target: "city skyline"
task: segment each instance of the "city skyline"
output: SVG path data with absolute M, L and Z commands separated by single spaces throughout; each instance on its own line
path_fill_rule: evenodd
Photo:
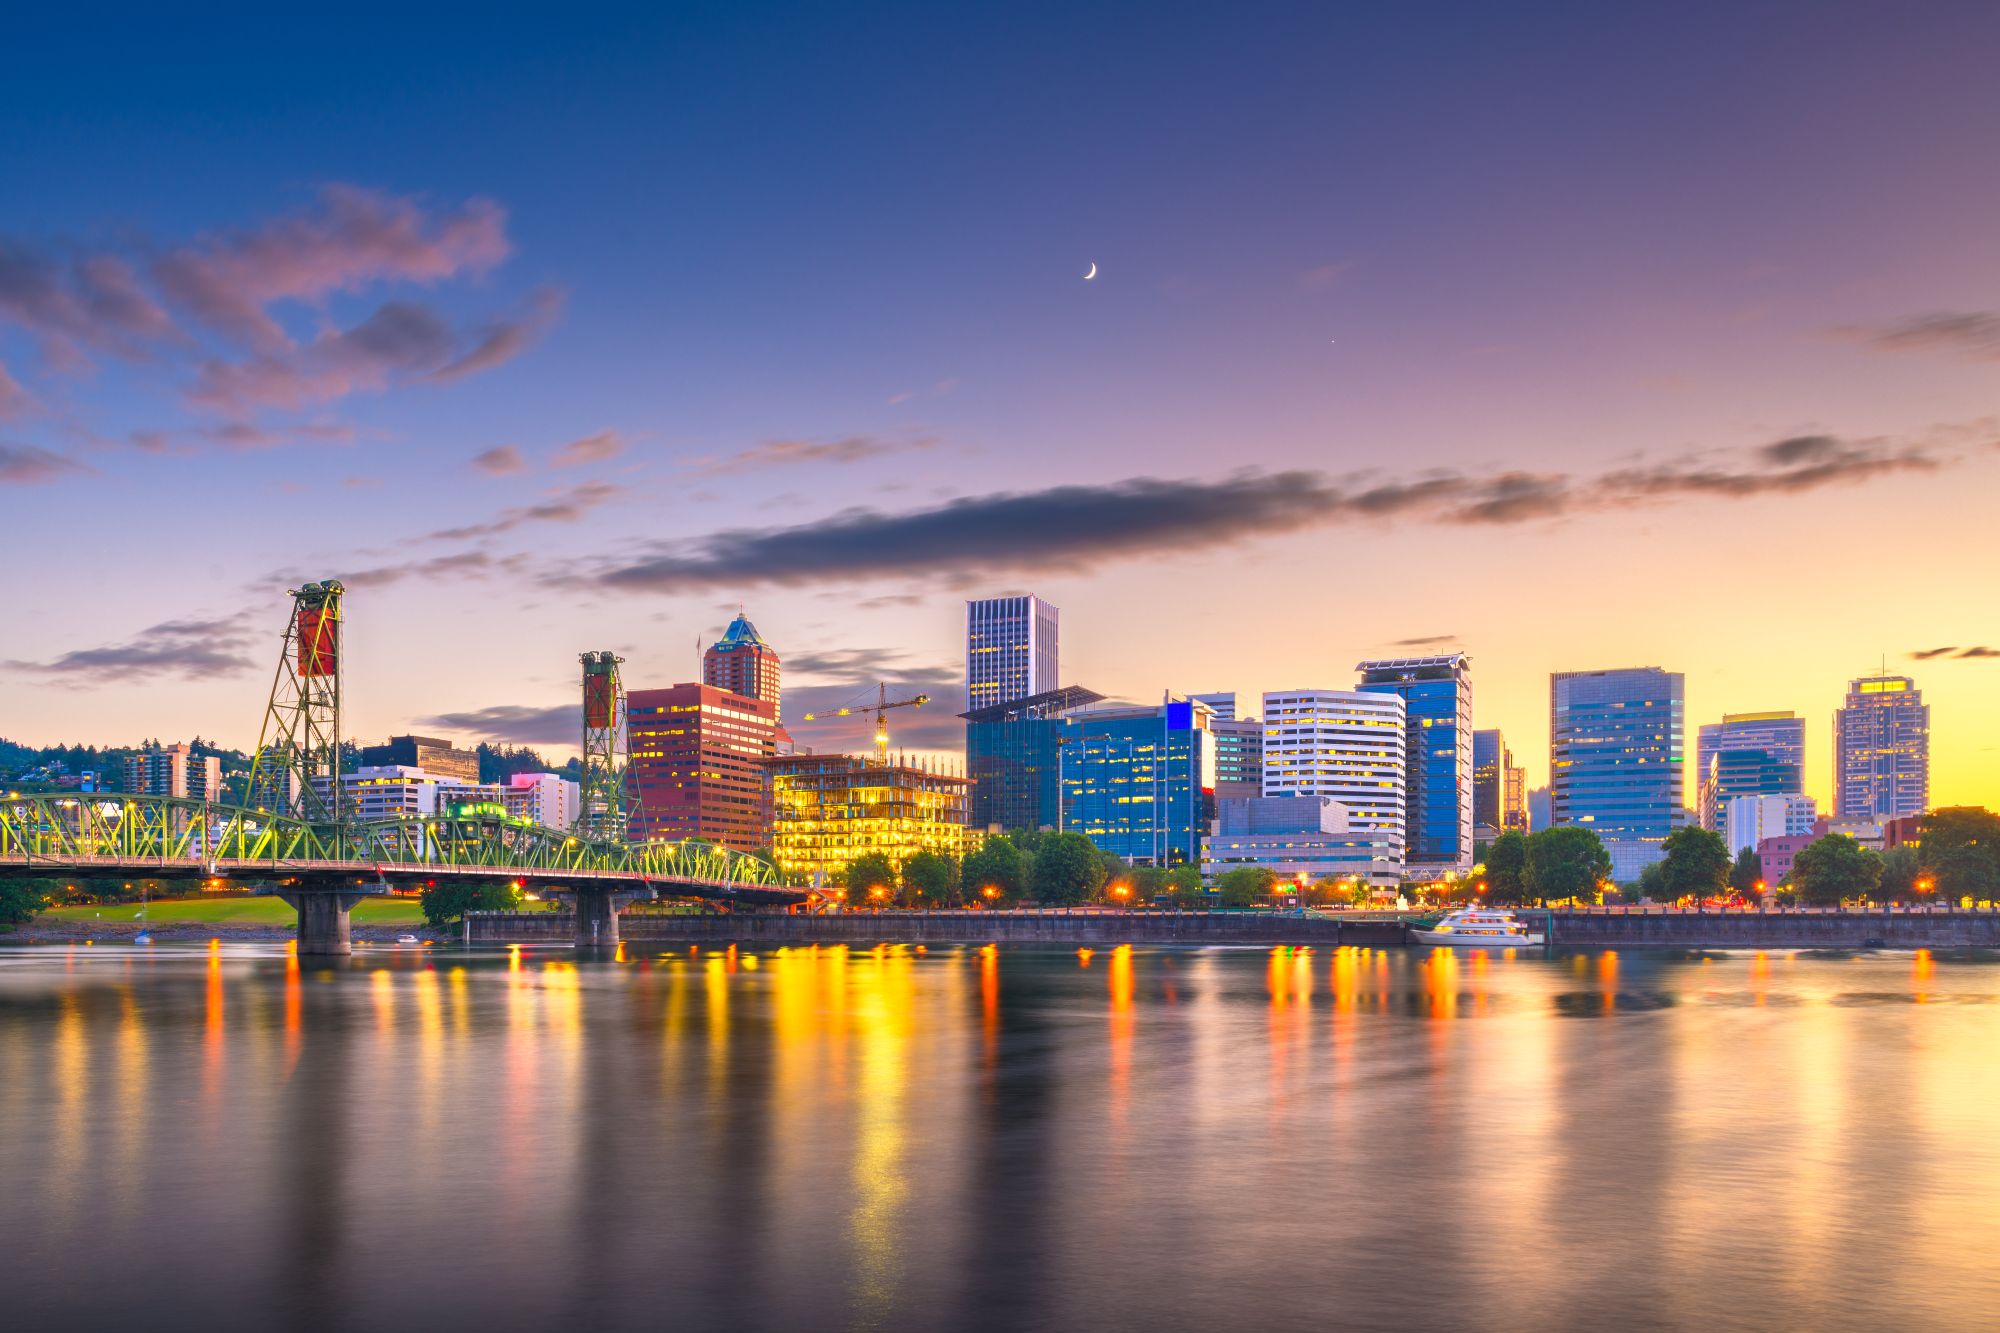
M 966 28 L 903 35 L 891 19 L 586 18 L 556 37 L 549 64 L 436 27 L 323 35 L 319 66 L 276 80 L 228 25 L 178 19 L 108 59 L 58 17 L 24 16 L 19 36 L 47 54 L 0 94 L 18 188 L 0 212 L 0 495 L 14 552 L 65 570 L 1 592 L 0 736 L 31 743 L 204 737 L 251 745 L 285 586 L 335 576 L 351 585 L 350 735 L 420 732 L 571 749 L 575 652 L 618 651 L 635 690 L 684 682 L 742 604 L 785 656 L 787 716 L 851 698 L 879 676 L 937 700 L 892 725 L 900 745 L 956 749 L 964 598 L 1034 592 L 1065 611 L 1065 677 L 1114 696 L 1349 687 L 1354 660 L 1463 649 L 1479 681 L 1474 727 L 1500 729 L 1537 786 L 1547 779 L 1549 674 L 1650 664 L 1685 675 L 1689 728 L 1735 712 L 1793 709 L 1809 721 L 1805 791 L 1832 809 L 1830 724 L 1851 678 L 1913 674 L 1932 710 L 1931 804 L 2000 804 L 2000 668 L 1983 580 L 2000 547 L 1978 504 L 2000 470 L 1993 359 L 2000 275 L 1984 225 L 2000 195 L 1984 68 L 2000 16 L 1930 11 L 1920 24 L 1849 7 L 1779 6 L 1744 19 L 1725 45 L 1695 16 L 1464 12 L 1461 44 L 1435 45 L 1429 20 L 1296 15 L 1235 37 L 1234 59 L 1201 63 L 1205 25 L 1167 13 L 1147 32 L 1145 67 L 1196 70 L 1143 120 L 1106 92 L 1141 66 L 1099 68 L 1017 33 L 966 44 Z M 998 95 L 1024 85 L 1042 92 L 974 168 L 951 153 Z M 1750 528 L 1801 577 L 1767 584 L 1715 527 Z M 1744 54 L 1784 44 L 1796 77 L 1774 86 Z M 1878 96 L 1830 104 L 1817 90 L 1866 83 Z

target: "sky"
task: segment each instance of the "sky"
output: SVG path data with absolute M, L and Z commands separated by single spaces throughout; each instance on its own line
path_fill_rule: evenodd
M 366 741 L 403 729 L 573 749 L 579 651 L 614 649 L 632 689 L 696 678 L 698 651 L 742 607 L 785 660 L 787 719 L 891 685 L 935 699 L 894 719 L 899 744 L 946 750 L 961 742 L 963 599 L 1033 590 L 1062 608 L 1063 677 L 1111 696 L 1351 686 L 1358 659 L 1459 647 L 1473 657 L 1476 725 L 1500 727 L 1535 786 L 1546 780 L 1549 672 L 1651 664 L 1686 673 L 1689 731 L 1728 712 L 1794 709 L 1808 718 L 1808 791 L 1829 798 L 1831 716 L 1850 678 L 1885 667 L 1914 675 L 1934 710 L 1933 802 L 2000 804 L 2000 229 L 2000 7 L 1819 2 L 1691 5 L 813 6 L 344 13 L 340 24 L 265 9 L 12 14 L 0 109 L 0 541 L 0 736 L 25 742 L 255 741 L 291 587 L 331 576 L 349 587 L 345 728 Z M 833 748 L 859 734 L 798 722 L 798 741 Z

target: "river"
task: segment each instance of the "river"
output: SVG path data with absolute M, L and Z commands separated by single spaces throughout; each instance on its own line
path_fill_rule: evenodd
M 366 949 L 338 967 L 301 966 L 281 945 L 0 948 L 0 1237 L 8 1326 L 24 1329 L 1149 1329 L 1960 1329 L 2000 1320 L 2000 959 L 1923 953 L 1486 956 L 1412 950 L 651 950 L 591 963 L 557 950 Z

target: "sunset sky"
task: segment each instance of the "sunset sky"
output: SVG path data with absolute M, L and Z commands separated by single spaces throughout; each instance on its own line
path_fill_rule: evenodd
M 2000 34 L 2000 6 L 1821 3 L 1740 5 L 720 7 L 706 14 L 346 18 L 10 15 L 0 103 L 0 524 L 12 568 L 0 585 L 0 736 L 21 741 L 254 740 L 290 586 L 332 576 L 349 585 L 348 730 L 366 740 L 405 728 L 561 747 L 575 733 L 576 653 L 615 648 L 635 689 L 694 678 L 697 650 L 742 606 L 785 659 L 787 719 L 889 679 L 937 696 L 899 739 L 957 746 L 964 597 L 1034 590 L 1062 607 L 1064 676 L 1108 695 L 1351 685 L 1356 660 L 1448 644 L 1473 656 L 1476 712 L 1545 783 L 1549 671 L 1652 664 L 1687 673 L 1689 730 L 1726 712 L 1792 708 L 1809 718 L 1808 791 L 1829 798 L 1831 715 L 1850 677 L 1887 666 L 1915 675 L 1933 709 L 1935 803 L 2000 803 Z M 801 725 L 802 744 L 852 739 Z

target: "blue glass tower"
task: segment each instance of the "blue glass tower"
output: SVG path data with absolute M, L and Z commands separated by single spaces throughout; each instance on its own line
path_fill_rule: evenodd
M 1074 685 L 960 714 L 966 722 L 967 774 L 973 780 L 968 819 L 971 829 L 1011 831 L 1057 828 L 1061 821 L 1060 752 L 1063 734 L 1062 713 L 1101 700 L 1102 696 Z
M 1406 864 L 1414 871 L 1467 870 L 1473 865 L 1474 769 L 1470 660 L 1463 653 L 1360 662 L 1360 692 L 1398 694 L 1406 703 Z
M 1203 836 L 1214 814 L 1214 751 L 1207 725 L 1210 713 L 1182 699 L 1155 706 L 1108 705 L 1069 713 L 1062 720 L 1060 767 L 1064 831 L 1085 833 L 1100 848 L 1133 863 L 1160 866 L 1199 863 Z
M 1630 883 L 1645 866 L 1661 858 L 1663 841 L 1681 819 L 1684 784 L 1684 676 L 1654 667 L 1616 670 L 1554 673 L 1551 678 L 1551 822 L 1556 826 L 1575 824 L 1594 830 L 1612 855 L 1614 879 Z

